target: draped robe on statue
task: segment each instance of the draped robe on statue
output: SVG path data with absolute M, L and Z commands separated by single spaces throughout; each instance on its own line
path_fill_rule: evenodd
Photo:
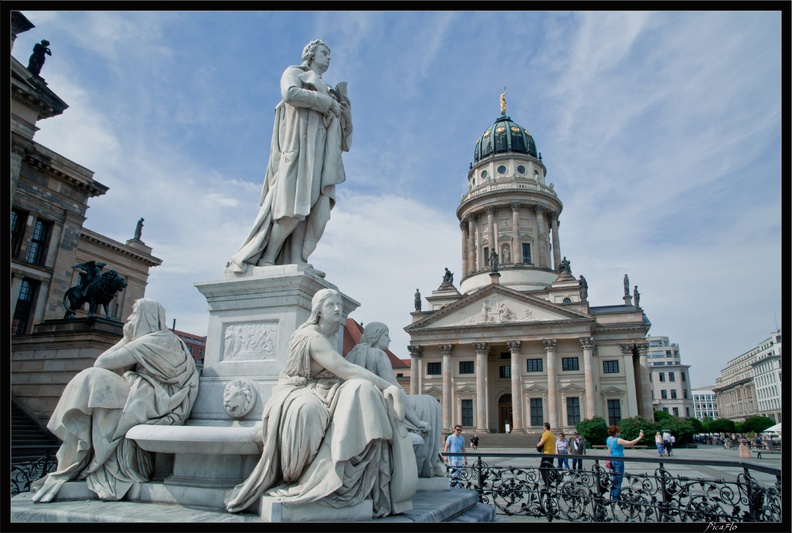
M 322 335 L 317 326 L 311 325 L 297 330 L 291 338 L 289 362 L 264 409 L 262 430 L 264 442 L 262 456 L 248 479 L 235 487 L 226 501 L 226 508 L 231 512 L 239 512 L 250 506 L 263 494 L 280 498 L 285 504 L 296 505 L 317 502 L 336 508 L 353 506 L 368 498 L 372 499 L 374 515 L 378 517 L 390 514 L 393 510 L 393 503 L 411 498 L 415 483 L 404 482 L 405 472 L 416 469 L 410 441 L 403 423 L 397 420 L 395 411 L 378 388 L 369 381 L 358 379 L 343 381 L 326 370 L 320 373 L 311 372 L 310 344 L 312 339 Z
M 431 427 L 428 432 L 423 431 L 405 419 L 406 428 L 410 432 L 420 435 L 424 442 L 415 446 L 415 453 L 418 473 L 419 477 L 432 477 L 438 475 L 445 475 L 442 462 L 438 465 L 439 459 L 438 454 L 441 443 L 442 433 L 442 416 L 439 402 L 433 397 L 429 395 L 407 395 L 406 399 L 410 403 L 418 418 L 428 423 Z M 355 346 L 346 357 L 347 361 L 360 366 L 396 385 L 400 386 L 393 373 L 393 367 L 386 353 L 376 346 L 369 346 L 362 343 Z
M 63 443 L 57 454 L 58 470 L 49 475 L 66 481 L 77 478 L 86 480 L 88 487 L 103 500 L 120 500 L 135 483 L 148 481 L 153 468 L 153 456 L 124 435 L 131 428 L 139 424 L 180 425 L 187 419 L 197 396 L 199 381 L 193 358 L 183 341 L 166 328 L 164 308 L 152 300 L 138 300 L 136 307 L 138 315 L 132 340 L 123 340 L 111 349 L 125 350 L 135 358 L 137 364 L 122 375 L 106 368 L 90 367 L 80 372 L 67 384 L 47 426 Z
M 305 66 L 291 66 L 286 69 L 279 83 L 283 100 L 276 106 L 270 154 L 261 197 L 261 206 L 253 225 L 243 244 L 232 257 L 228 267 L 235 272 L 245 272 L 248 264 L 256 265 L 266 250 L 274 221 L 284 217 L 299 218 L 305 229 L 302 257 L 307 259 L 314 250 L 329 219 L 329 211 L 313 209 L 320 197 L 327 197 L 331 209 L 335 202 L 335 186 L 345 181 L 345 174 L 341 155 L 342 151 L 349 151 L 352 135 L 352 125 L 343 118 L 328 113 L 333 99 L 329 88 L 319 75 Z M 288 264 L 291 253 L 292 238 L 288 237 L 274 264 Z

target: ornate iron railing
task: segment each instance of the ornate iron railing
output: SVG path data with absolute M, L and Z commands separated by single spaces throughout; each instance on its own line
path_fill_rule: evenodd
M 12 463 L 11 468 L 11 496 L 16 495 L 22 492 L 29 492 L 32 483 L 49 473 L 57 470 L 57 458 L 49 453 L 46 453 L 46 455 L 35 461 L 27 461 Z
M 739 461 L 675 459 L 624 458 L 625 467 L 619 497 L 613 500 L 610 493 L 614 480 L 614 470 L 604 468 L 607 456 L 582 455 L 588 468 L 578 470 L 563 470 L 539 468 L 541 454 L 481 453 L 456 454 L 449 453 L 441 455 L 475 458 L 470 466 L 448 467 L 449 478 L 456 476 L 461 487 L 478 491 L 481 503 L 495 505 L 499 514 L 544 518 L 548 521 L 619 522 L 781 522 L 781 469 Z M 672 474 L 671 467 L 684 464 L 711 467 L 725 473 L 723 478 L 690 477 Z M 764 486 L 757 478 L 758 472 L 763 474 Z M 559 455 L 544 455 L 555 462 Z M 655 463 L 655 467 L 640 463 Z M 560 456 L 571 460 L 572 455 Z

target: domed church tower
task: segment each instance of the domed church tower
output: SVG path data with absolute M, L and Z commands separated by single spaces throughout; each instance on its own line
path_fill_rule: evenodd
M 490 127 L 485 130 L 476 142 L 473 162 L 468 173 L 468 191 L 462 198 L 457 212 L 462 232 L 462 271 L 460 286 L 463 293 L 467 294 L 490 283 L 491 256 L 494 251 L 497 255 L 501 284 L 519 291 L 540 290 L 550 286 L 558 277 L 561 260 L 559 233 L 559 216 L 563 207 L 551 184 L 546 183 L 547 170 L 530 132 L 506 116 L 505 92 L 501 99 L 501 114 Z
M 602 415 L 609 424 L 638 415 L 650 418 L 653 414 L 645 338 L 651 324 L 637 301 L 633 302 L 626 289 L 618 305 L 594 306 L 588 302 L 588 281 L 573 276 L 570 262 L 561 254 L 558 219 L 563 207 L 551 184 L 546 183 L 547 171 L 530 132 L 506 115 L 505 91 L 501 98 L 501 116 L 478 137 L 468 175 L 469 191 L 463 195 L 457 211 L 462 235 L 462 269 L 458 290 L 447 267 L 442 284 L 426 298 L 430 308 L 422 311 L 419 291 L 411 324 L 404 329 L 410 335 L 410 394 L 431 394 L 441 402 L 443 428 L 459 424 L 475 433 L 504 433 L 504 440 L 487 437 L 489 445 L 534 446 L 546 421 L 555 429 L 571 430 L 582 420 Z

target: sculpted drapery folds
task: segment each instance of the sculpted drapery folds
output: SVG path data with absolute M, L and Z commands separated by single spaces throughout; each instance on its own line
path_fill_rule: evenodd
M 153 469 L 153 457 L 124 436 L 129 429 L 139 424 L 180 425 L 186 421 L 197 398 L 199 379 L 193 358 L 184 342 L 168 329 L 164 308 L 155 300 L 141 299 L 136 301 L 133 311 L 124 327 L 124 337 L 115 345 L 100 355 L 93 366 L 80 372 L 67 384 L 47 427 L 64 442 L 57 453 L 58 469 L 35 484 L 33 502 L 50 502 L 64 483 L 73 479 L 85 479 L 90 489 L 104 500 L 120 500 L 135 483 L 148 481 Z
M 280 85 L 282 100 L 275 108 L 275 119 L 269 160 L 261 196 L 261 208 L 245 241 L 231 259 L 229 267 L 233 272 L 244 273 L 249 265 L 296 264 L 308 267 L 307 261 L 322 235 L 335 202 L 335 186 L 346 180 L 341 154 L 350 148 L 352 136 L 351 104 L 346 94 L 346 83 L 340 83 L 333 89 L 321 77 L 330 65 L 330 50 L 322 40 L 310 41 L 303 51 L 302 64 L 288 67 L 281 77 Z
M 262 434 L 264 446 L 260 460 L 247 480 L 235 487 L 225 502 L 229 512 L 239 512 L 250 506 L 263 494 L 279 498 L 291 505 L 300 505 L 318 501 L 335 508 L 353 506 L 368 498 L 372 499 L 374 516 L 384 516 L 393 512 L 395 502 L 409 500 L 414 493 L 417 482 L 415 458 L 404 422 L 404 393 L 400 388 L 359 366 L 349 363 L 335 350 L 334 337 L 341 324 L 341 299 L 336 290 L 322 289 L 313 298 L 311 316 L 295 331 L 290 340 L 287 366 L 264 409 L 262 417 Z

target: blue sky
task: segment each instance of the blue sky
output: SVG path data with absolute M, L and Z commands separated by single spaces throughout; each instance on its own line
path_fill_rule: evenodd
M 361 322 L 382 321 L 390 326 L 393 352 L 408 359 L 406 333 L 416 287 L 426 297 L 441 284 L 444 267 L 461 274 L 461 237 L 456 212 L 477 138 L 500 114 L 499 97 L 506 85 L 507 115 L 532 133 L 563 206 L 559 243 L 575 274 L 587 277 L 591 305 L 620 305 L 624 273 L 641 292 L 641 304 L 653 325 L 650 332 L 678 343 L 694 387 L 712 385 L 726 363 L 767 338 L 781 320 L 781 14 L 767 11 L 661 12 L 490 12 L 142 11 L 23 11 L 35 28 L 18 36 L 12 54 L 25 65 L 34 44 L 45 38 L 52 44 L 41 76 L 70 107 L 60 116 L 41 122 L 35 140 L 90 169 L 110 192 L 90 201 L 85 226 L 122 242 L 132 237 L 138 218 L 144 217 L 143 239 L 164 262 L 152 270 L 147 296 L 161 301 L 179 329 L 205 335 L 208 319 L 205 301 L 192 283 L 217 279 L 254 221 L 268 154 L 280 75 L 285 67 L 299 63 L 302 47 L 315 37 L 327 41 L 333 54 L 327 82 L 348 81 L 355 130 L 351 151 L 343 156 L 347 175 L 325 234 L 311 260 L 338 287 L 363 305 L 350 316 Z

